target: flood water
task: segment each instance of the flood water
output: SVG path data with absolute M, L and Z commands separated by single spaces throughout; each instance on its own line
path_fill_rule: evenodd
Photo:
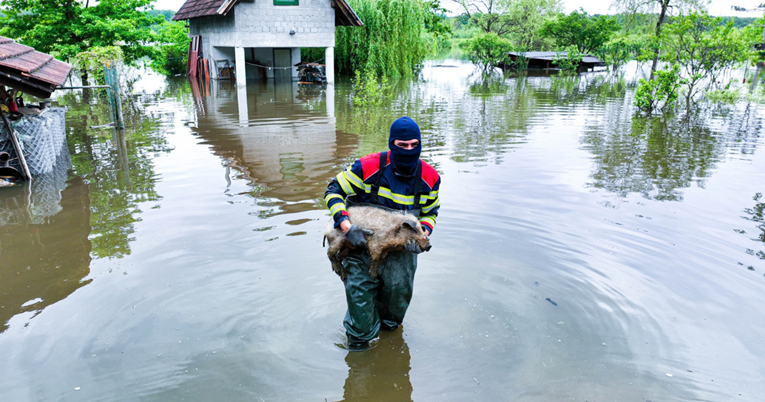
M 295 83 L 250 84 L 243 92 L 227 81 L 198 87 L 185 80 L 149 77 L 137 82 L 126 110 L 126 131 L 88 128 L 108 122 L 108 108 L 96 97 L 84 106 L 80 94 L 61 94 L 57 102 L 68 105 L 67 122 L 71 169 L 26 186 L 0 190 L 0 401 L 556 401 L 765 401 L 765 138 L 765 107 L 748 103 L 707 108 L 697 116 L 646 119 L 633 114 L 634 65 L 621 77 L 590 73 L 577 77 L 513 77 L 482 80 L 467 63 L 448 61 L 427 64 L 417 81 L 400 84 L 383 106 L 365 109 L 352 106 L 350 82 L 325 89 L 300 87 Z M 412 303 L 401 331 L 384 332 L 369 352 L 347 352 L 342 324 L 345 302 L 342 283 L 331 270 L 321 240 L 328 214 L 322 202 L 327 181 L 359 156 L 386 149 L 388 126 L 401 114 L 415 118 L 423 132 L 423 156 L 442 174 L 441 209 L 429 253 L 421 253 Z

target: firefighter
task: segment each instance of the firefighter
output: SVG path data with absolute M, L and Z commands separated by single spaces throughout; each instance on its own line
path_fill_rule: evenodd
M 376 337 L 380 329 L 393 330 L 401 325 L 413 294 L 413 282 L 417 264 L 417 254 L 423 251 L 416 243 L 407 243 L 407 251 L 391 252 L 381 264 L 378 279 L 373 279 L 369 274 L 369 255 L 365 248 L 366 240 L 360 228 L 348 219 L 347 206 L 369 204 L 416 215 L 428 234 L 433 232 L 440 204 L 438 198 L 440 178 L 435 169 L 420 159 L 422 146 L 420 130 L 416 122 L 405 115 L 393 122 L 390 128 L 389 151 L 370 154 L 358 159 L 349 167 L 337 175 L 328 186 L 325 196 L 327 206 L 335 222 L 335 227 L 340 228 L 355 249 L 350 251 L 343 262 L 347 276 L 344 282 L 348 309 L 344 321 L 350 350 L 365 350 L 370 340 Z

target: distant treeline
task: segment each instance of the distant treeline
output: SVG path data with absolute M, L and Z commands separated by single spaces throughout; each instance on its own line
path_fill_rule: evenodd
M 175 15 L 176 11 L 172 10 L 153 10 L 148 10 L 148 14 L 153 17 L 162 15 L 165 19 L 165 21 L 170 21 L 171 18 Z

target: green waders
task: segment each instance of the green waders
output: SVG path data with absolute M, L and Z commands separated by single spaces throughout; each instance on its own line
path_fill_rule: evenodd
M 344 282 L 348 308 L 344 321 L 350 347 L 360 346 L 376 337 L 380 329 L 395 329 L 402 323 L 413 294 L 413 282 L 417 264 L 417 255 L 408 251 L 390 252 L 381 265 L 377 279 L 373 279 L 369 274 L 369 253 L 365 250 L 352 250 L 345 258 L 343 262 L 347 275 Z

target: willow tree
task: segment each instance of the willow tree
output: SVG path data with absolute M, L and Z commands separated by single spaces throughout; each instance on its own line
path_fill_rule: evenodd
M 361 27 L 336 27 L 336 63 L 339 73 L 352 73 L 357 70 L 370 71 L 393 78 L 411 76 L 416 68 L 421 64 L 428 52 L 428 41 L 425 30 L 426 4 L 419 0 L 350 0 L 349 3 L 365 25 Z

